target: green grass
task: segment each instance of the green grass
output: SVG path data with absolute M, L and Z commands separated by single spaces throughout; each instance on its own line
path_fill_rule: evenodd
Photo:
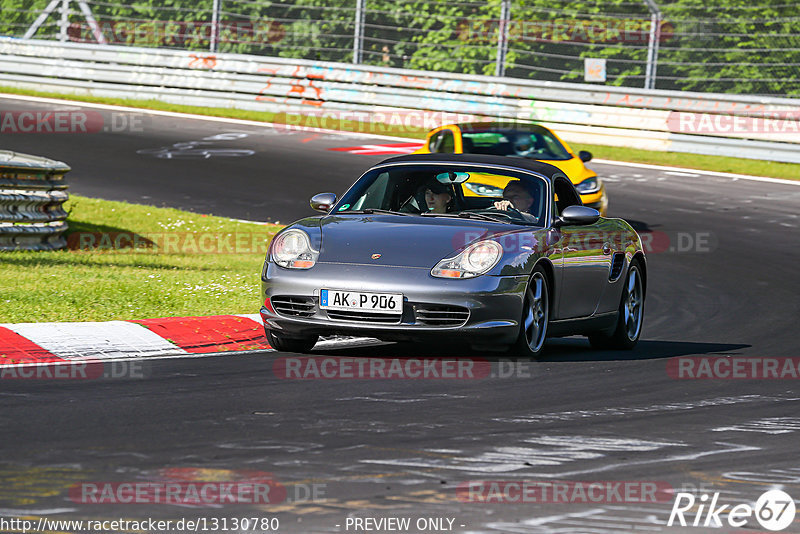
M 257 313 L 260 303 L 260 273 L 268 241 L 281 226 L 242 223 L 219 217 L 202 215 L 171 209 L 100 200 L 73 195 L 67 203 L 70 241 L 79 246 L 84 235 L 83 250 L 0 252 L 0 323 L 59 321 L 97 321 L 175 316 L 212 315 L 234 313 Z M 116 249 L 101 240 L 102 234 L 112 240 L 120 234 L 132 239 L 120 239 L 120 245 L 129 247 Z M 135 234 L 139 248 L 130 248 Z M 93 243 L 103 248 L 88 248 Z M 147 239 L 155 245 L 145 245 Z
M 671 152 L 659 152 L 628 148 L 596 145 L 576 145 L 572 147 L 576 150 L 589 150 L 599 159 L 607 159 L 637 163 L 677 166 L 686 168 L 800 180 L 800 164 L 781 163 L 750 159 Z M 224 108 L 207 108 L 165 103 L 154 100 L 139 100 L 66 94 L 22 89 L 0 86 L 0 93 L 17 94 L 84 101 L 114 105 L 214 116 L 266 122 L 297 123 L 295 115 L 290 115 Z M 356 122 L 346 122 L 338 125 L 338 129 L 368 133 L 421 139 L 425 137 L 425 130 L 394 125 L 373 124 L 369 125 Z M 306 124 L 313 126 L 319 125 L 313 121 Z
M 728 157 L 671 152 L 656 152 L 630 148 L 595 145 L 581 145 L 574 150 L 588 150 L 599 159 L 605 159 L 630 162 L 681 167 L 689 169 L 695 169 L 788 179 L 800 180 L 800 164 L 796 164 Z

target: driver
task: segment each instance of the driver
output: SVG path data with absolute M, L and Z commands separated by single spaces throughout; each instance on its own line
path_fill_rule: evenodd
M 534 150 L 533 144 L 529 135 L 523 135 L 516 138 L 513 147 L 516 155 L 521 156 L 527 156 L 531 154 Z
M 506 186 L 503 191 L 503 196 L 504 200 L 494 202 L 494 208 L 502 211 L 506 211 L 510 208 L 516 209 L 517 211 L 530 213 L 535 210 L 533 205 L 535 201 L 535 194 L 520 180 L 512 180 Z

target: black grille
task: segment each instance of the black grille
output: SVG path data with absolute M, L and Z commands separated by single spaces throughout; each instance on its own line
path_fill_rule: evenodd
M 611 271 L 609 276 L 610 280 L 614 280 L 618 279 L 621 274 L 625 261 L 625 254 L 621 253 L 616 253 L 613 258 L 612 262 Z
M 469 317 L 469 309 L 457 306 L 437 305 L 418 305 L 415 307 L 416 321 L 417 324 L 428 326 L 437 326 L 446 327 L 463 325 Z
M 367 323 L 392 324 L 399 324 L 401 316 L 396 314 L 377 313 L 368 311 L 335 310 L 329 309 L 326 311 L 329 318 L 335 320 L 358 322 Z
M 277 296 L 270 298 L 275 311 L 283 315 L 298 317 L 309 317 L 315 314 L 315 302 L 313 297 L 287 296 Z

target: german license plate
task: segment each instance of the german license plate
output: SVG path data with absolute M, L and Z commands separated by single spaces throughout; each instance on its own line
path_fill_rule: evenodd
M 393 314 L 400 315 L 402 311 L 403 294 L 370 293 L 327 289 L 320 289 L 320 308 L 325 309 L 369 311 L 379 313 Z

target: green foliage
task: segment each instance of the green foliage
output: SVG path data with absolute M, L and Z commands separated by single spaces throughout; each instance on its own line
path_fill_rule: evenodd
M 720 0 L 712 6 L 699 0 L 657 0 L 663 19 L 659 49 L 656 88 L 751 94 L 800 95 L 797 72 L 800 65 L 800 36 L 795 29 L 800 16 L 800 4 L 787 2 L 751 4 L 750 0 Z M 506 76 L 553 81 L 584 81 L 584 58 L 606 58 L 608 85 L 644 87 L 651 14 L 642 0 L 512 0 L 506 67 Z M 502 0 L 366 0 L 362 51 L 364 64 L 461 73 L 494 74 L 497 54 Z M 223 0 L 218 51 L 340 62 L 352 62 L 357 0 Z M 119 44 L 208 50 L 212 0 L 114 0 L 89 4 L 111 42 Z M 49 0 L 0 0 L 0 34 L 21 36 Z M 73 3 L 70 19 L 72 39 L 93 40 L 87 24 Z M 58 32 L 56 12 L 36 35 L 52 39 Z

